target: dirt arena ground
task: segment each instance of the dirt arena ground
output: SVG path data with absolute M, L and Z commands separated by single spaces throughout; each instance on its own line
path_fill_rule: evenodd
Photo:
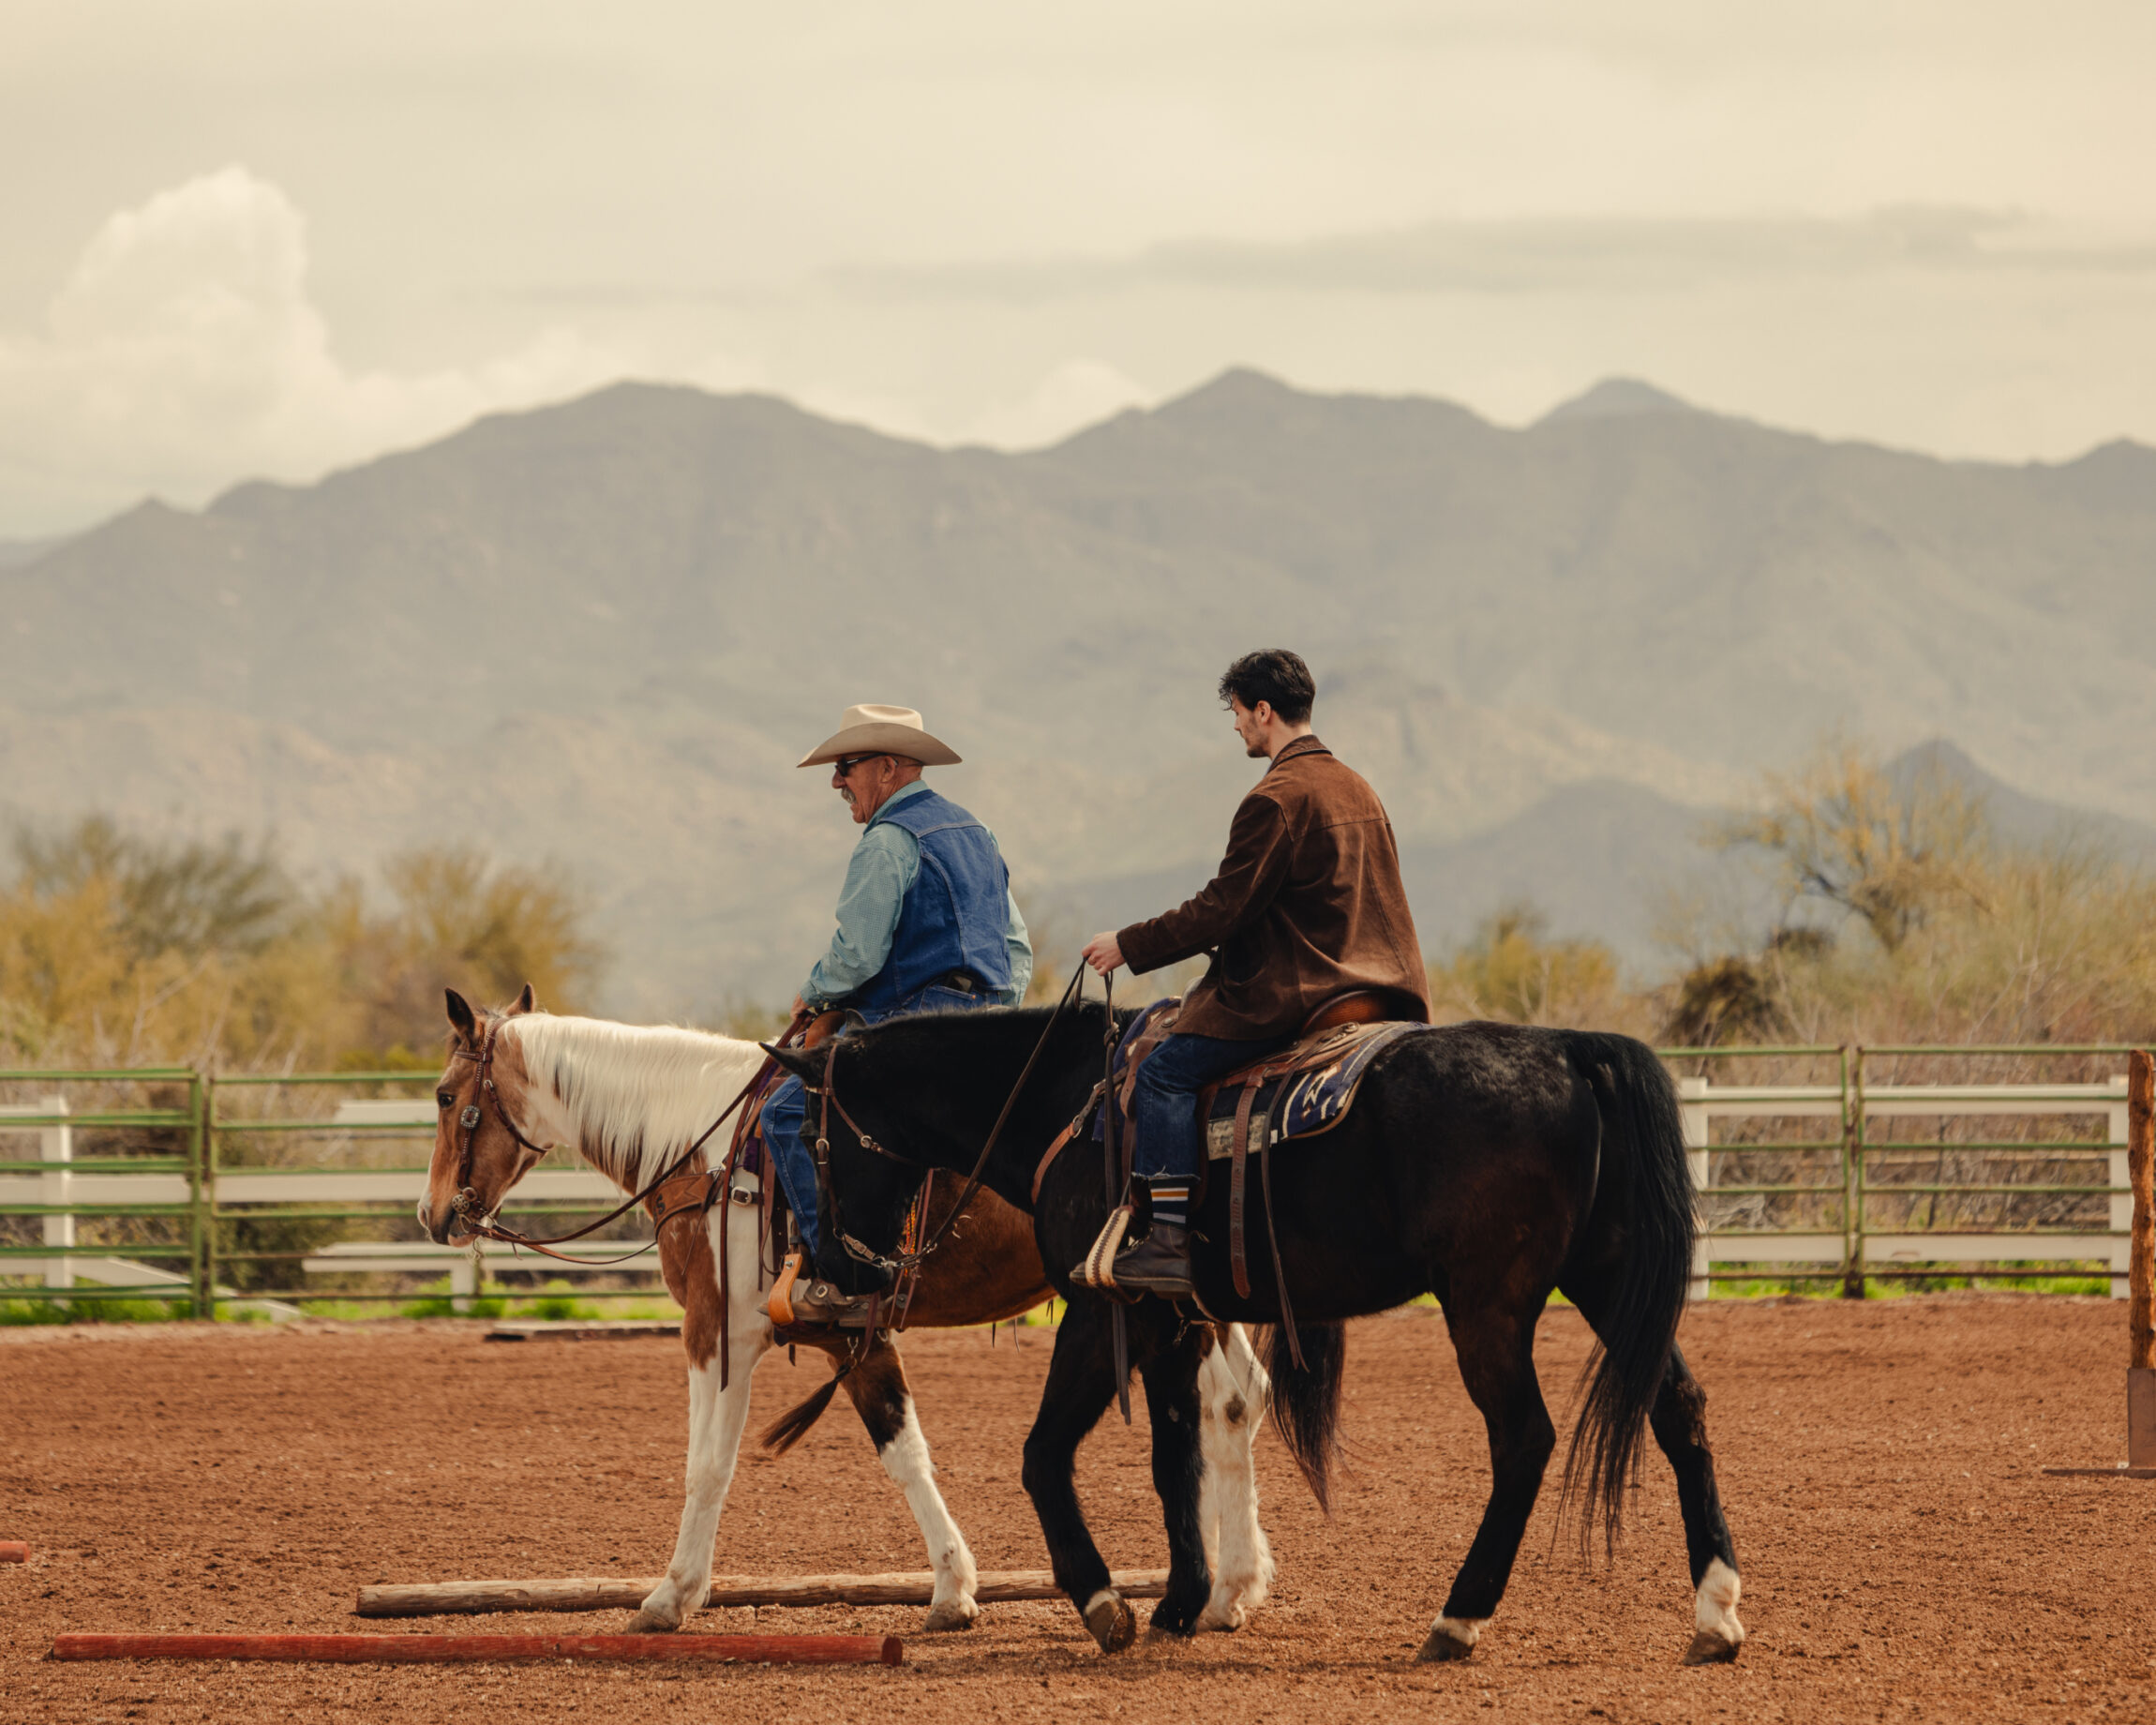
M 382 1581 L 657 1572 L 671 1547 L 684 1430 L 677 1344 L 662 1340 L 499 1344 L 463 1324 L 0 1331 L 0 1538 L 29 1540 L 32 1562 L 0 1568 L 0 1718 L 22 1721 L 591 1719 L 1139 1719 L 2076 1720 L 2156 1718 L 2156 1484 L 2045 1478 L 2042 1463 L 2112 1463 L 2123 1447 L 2123 1307 L 2095 1300 L 1961 1296 L 1895 1301 L 1721 1303 L 1689 1316 L 1683 1340 L 1708 1388 L 1724 1489 L 1744 1565 L 1749 1643 L 1735 1668 L 1681 1669 L 1691 1612 L 1672 1488 L 1657 1461 L 1614 1567 L 1584 1567 L 1543 1507 L 1501 1613 L 1466 1666 L 1409 1664 L 1475 1525 L 1487 1479 L 1484 1444 L 1435 1314 L 1413 1310 L 1355 1327 L 1348 1386 L 1352 1467 L 1330 1523 L 1319 1517 L 1269 1434 L 1260 1445 L 1264 1514 L 1281 1568 L 1275 1598 L 1244 1631 L 1100 1656 L 1067 1605 L 992 1606 L 971 1634 L 927 1637 L 911 1609 L 764 1612 L 764 1628 L 895 1632 L 906 1637 L 901 1669 L 55 1665 L 43 1658 L 60 1629 L 388 1629 L 350 1616 L 357 1586 Z M 1023 1337 L 914 1334 L 905 1345 L 947 1494 L 984 1568 L 1046 1562 L 1018 1477 L 1019 1446 L 1050 1354 L 1046 1330 Z M 718 1538 L 721 1571 L 794 1572 L 922 1568 L 915 1527 L 843 1404 L 791 1457 L 743 1462 Z M 1081 1487 L 1111 1562 L 1134 1568 L 1166 1561 L 1146 1470 L 1143 1402 L 1135 1432 L 1105 1426 L 1081 1454 Z M 1584 1355 L 1583 1326 L 1561 1310 L 1543 1324 L 1544 1385 L 1560 1409 Z M 415 1621 L 412 1628 L 619 1628 L 611 1614 Z M 777 1354 L 756 1378 L 758 1422 L 813 1385 Z M 747 1629 L 749 1612 L 705 1612 L 701 1628 Z

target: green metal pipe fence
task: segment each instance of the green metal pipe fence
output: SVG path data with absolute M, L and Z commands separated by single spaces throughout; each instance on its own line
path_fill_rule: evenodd
M 1692 1287 L 1701 1297 L 1718 1283 L 1826 1283 L 1861 1297 L 1868 1282 L 2076 1276 L 2107 1279 L 2122 1294 L 2131 1215 L 2125 1171 L 2125 1046 L 1863 1046 L 1822 1044 L 1662 1049 L 1675 1077 L 1703 1223 Z M 487 1295 L 469 1255 L 427 1241 L 413 1213 L 434 1133 L 433 1072 L 406 1071 L 220 1076 L 171 1068 L 0 1072 L 0 1300 L 160 1300 L 203 1318 L 242 1305 L 279 1312 L 323 1300 L 364 1307 L 409 1304 L 446 1278 L 457 1308 Z M 541 1283 L 574 1275 L 577 1301 L 661 1298 L 654 1256 L 609 1268 L 495 1254 L 485 1263 L 497 1293 L 536 1294 Z M 601 1215 L 621 1196 L 595 1170 L 543 1166 L 518 1187 L 517 1214 L 555 1223 Z M 584 1258 L 614 1257 L 644 1233 L 632 1217 L 588 1244 Z

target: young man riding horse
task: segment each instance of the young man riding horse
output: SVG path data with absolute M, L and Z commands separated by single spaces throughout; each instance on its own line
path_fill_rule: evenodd
M 1225 856 L 1212 882 L 1178 909 L 1092 938 L 1083 955 L 1102 977 L 1123 964 L 1140 975 L 1210 950 L 1213 962 L 1183 1003 L 1174 1029 L 1139 1069 L 1132 1099 L 1134 1171 L 1147 1181 L 1153 1221 L 1148 1235 L 1115 1257 L 1113 1280 L 1121 1287 L 1183 1299 L 1192 1293 L 1188 1209 L 1205 1152 L 1198 1094 L 1205 1087 L 1289 1044 L 1314 1012 L 1343 993 L 1374 992 L 1388 1018 L 1428 1021 L 1427 982 L 1388 818 L 1373 788 L 1321 742 L 1310 727 L 1315 684 L 1303 659 L 1276 648 L 1249 653 L 1228 668 L 1218 687 L 1249 756 L 1271 764 L 1235 812 Z
M 924 766 L 959 764 L 962 757 L 927 731 L 918 711 L 867 703 L 846 709 L 838 731 L 806 754 L 799 767 L 831 763 L 832 786 L 864 831 L 855 847 L 839 899 L 836 932 L 793 1003 L 796 1016 L 845 1010 L 869 1025 L 902 1013 L 1016 1004 L 1026 994 L 1034 966 L 1029 938 L 993 832 L 962 807 L 932 790 L 921 777 Z M 786 1297 L 795 1330 L 835 1327 L 866 1303 L 841 1291 L 875 1278 L 875 1272 L 850 1263 L 820 1216 L 817 1169 L 806 1129 L 807 1100 L 801 1079 L 788 1076 L 761 1110 L 760 1125 L 816 1275 L 794 1282 Z

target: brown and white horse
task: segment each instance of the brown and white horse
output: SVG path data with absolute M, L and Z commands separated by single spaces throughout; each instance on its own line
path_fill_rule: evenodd
M 757 1070 L 764 1055 L 756 1043 L 673 1027 L 646 1028 L 535 1012 L 530 987 L 502 1013 L 477 1012 L 451 990 L 452 1055 L 438 1086 L 439 1132 L 418 1219 L 437 1242 L 457 1239 L 463 1112 L 480 1102 L 480 1057 L 492 1042 L 486 1074 L 494 1085 L 472 1132 L 469 1183 L 477 1211 L 489 1217 L 548 1146 L 570 1146 L 630 1194 L 643 1190 L 706 1130 Z M 682 1309 L 690 1401 L 685 1500 L 671 1564 L 628 1627 L 633 1630 L 673 1630 L 707 1596 L 718 1523 L 748 1418 L 752 1370 L 772 1344 L 756 1205 L 726 1202 L 662 1230 L 659 1255 L 666 1286 Z M 1205 1355 L 1199 1380 L 1205 1472 L 1200 1506 L 1215 1583 L 1199 1627 L 1233 1629 L 1266 1597 L 1274 1566 L 1257 1514 L 1251 1446 L 1269 1400 L 1270 1383 L 1239 1325 Z M 976 1563 L 940 1494 L 894 1338 L 885 1340 L 840 1380 L 921 1527 L 936 1580 L 926 1628 L 964 1629 L 978 1616 Z M 971 1327 L 1019 1315 L 1051 1296 L 1028 1218 L 983 1189 L 922 1268 L 907 1327 Z M 831 1401 L 829 1384 L 767 1432 L 766 1442 L 791 1443 Z M 727 1288 L 718 1282 L 720 1229 L 724 1228 Z M 722 1299 L 728 1362 L 720 1372 Z

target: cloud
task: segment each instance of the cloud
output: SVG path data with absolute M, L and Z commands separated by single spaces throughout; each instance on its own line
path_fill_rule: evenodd
M 281 188 L 236 165 L 188 181 L 107 218 L 50 305 L 42 336 L 0 340 L 0 504 L 11 490 L 46 506 L 111 507 L 149 489 L 189 502 L 245 475 L 307 479 L 337 465 L 442 434 L 484 412 L 572 395 L 632 369 L 623 355 L 592 347 L 568 330 L 546 331 L 522 349 L 478 367 L 419 374 L 350 371 L 334 354 L 323 318 L 307 294 L 305 219 Z
M 1118 258 L 1060 258 L 915 268 L 848 269 L 831 274 L 841 290 L 868 298 L 970 298 L 1024 304 L 1164 286 L 1215 290 L 1380 292 L 1392 294 L 1663 292 L 1715 280 L 1864 277 L 1896 273 L 2063 273 L 2123 276 L 2156 274 L 2156 245 L 2147 233 L 2083 233 L 2015 213 L 1912 204 L 1849 218 L 1557 218 L 1435 221 L 1400 229 L 1279 243 L 1191 240 L 1161 245 Z

